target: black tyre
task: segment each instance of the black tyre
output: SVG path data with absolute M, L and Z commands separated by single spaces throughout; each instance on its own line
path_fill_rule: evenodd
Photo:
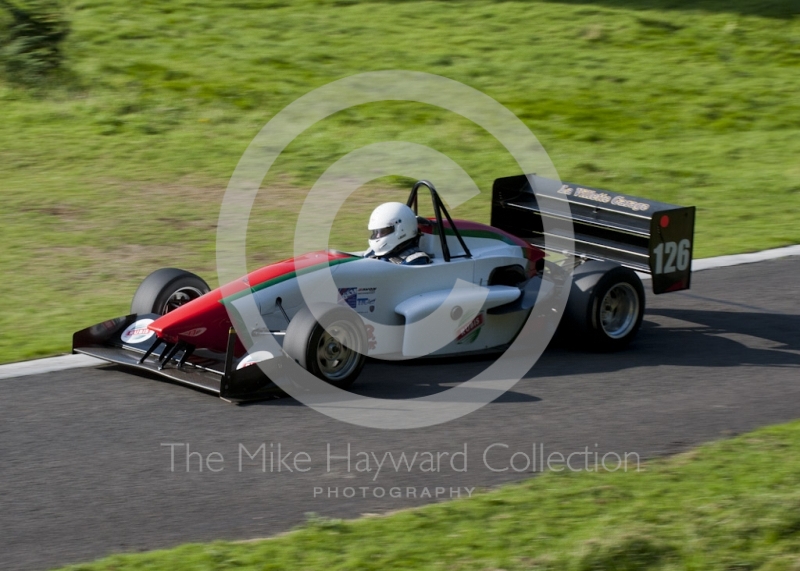
M 642 322 L 645 308 L 645 295 L 643 285 L 636 273 L 630 269 L 604 262 L 588 262 L 577 268 L 573 275 L 573 283 L 565 315 L 570 337 L 574 339 L 576 334 L 586 348 L 604 351 L 615 351 L 624 348 L 637 334 Z
M 200 277 L 190 272 L 174 268 L 162 268 L 152 273 L 143 280 L 134 295 L 131 306 L 131 313 L 142 314 L 154 313 L 163 315 L 209 292 L 210 288 Z
M 286 331 L 283 348 L 286 353 L 299 364 L 314 375 L 330 384 L 340 388 L 348 387 L 356 380 L 366 361 L 366 332 L 362 320 L 351 309 L 332 305 L 321 310 L 318 321 L 308 308 L 304 308 L 293 317 Z

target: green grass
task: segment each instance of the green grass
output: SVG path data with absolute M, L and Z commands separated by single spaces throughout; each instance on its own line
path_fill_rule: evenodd
M 152 571 L 190 569 L 197 571 L 305 569 L 344 570 L 385 570 L 390 569 L 623 571 L 648 569 L 797 571 L 800 567 L 800 421 L 759 430 L 734 439 L 710 444 L 668 459 L 643 463 L 641 472 L 549 473 L 525 482 L 485 492 L 468 499 L 432 505 L 385 516 L 346 521 L 311 518 L 306 525 L 286 535 L 258 542 L 185 545 L 172 550 L 109 557 L 95 563 L 68 567 L 69 571 Z
M 517 114 L 538 136 L 564 179 L 665 201 L 698 206 L 696 257 L 760 249 L 800 242 L 800 97 L 800 22 L 792 3 L 754 0 L 731 3 L 708 0 L 684 7 L 668 1 L 504 2 L 195 1 L 141 2 L 74 0 L 68 9 L 74 29 L 67 42 L 68 79 L 44 91 L 23 90 L 0 79 L 0 193 L 2 213 L 0 265 L 6 292 L 0 318 L 0 362 L 68 350 L 72 330 L 126 312 L 135 286 L 151 269 L 172 264 L 196 271 L 214 281 L 215 226 L 223 190 L 241 155 L 258 130 L 281 109 L 301 95 L 336 79 L 369 70 L 410 69 L 444 75 L 485 92 Z M 280 192 L 259 197 L 249 227 L 249 262 L 256 266 L 291 254 L 294 221 L 305 192 L 327 166 L 351 150 L 375 141 L 398 140 L 427 144 L 452 157 L 476 180 L 483 193 L 457 209 L 456 216 L 487 221 L 491 179 L 517 171 L 498 143 L 467 120 L 424 105 L 398 102 L 366 105 L 337 114 L 301 135 L 281 157 L 264 185 Z M 334 244 L 354 248 L 365 239 L 361 230 L 371 208 L 387 197 L 402 198 L 406 191 L 393 180 L 363 189 L 350 203 L 352 211 L 338 220 Z

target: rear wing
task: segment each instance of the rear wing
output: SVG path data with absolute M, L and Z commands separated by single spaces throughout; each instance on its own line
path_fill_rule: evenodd
M 524 239 L 541 248 L 594 259 L 613 261 L 637 271 L 651 273 L 653 290 L 657 294 L 690 288 L 695 207 L 684 207 L 556 181 L 533 175 L 518 175 L 494 180 L 492 197 L 491 225 Z M 571 220 L 575 239 L 569 236 L 566 225 Z M 547 219 L 547 232 L 542 220 Z

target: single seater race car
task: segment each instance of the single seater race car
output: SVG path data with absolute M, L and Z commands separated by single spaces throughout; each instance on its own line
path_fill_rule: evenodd
M 359 254 L 329 250 L 313 252 L 266 266 L 213 291 L 198 275 L 174 268 L 157 269 L 142 282 L 132 300 L 131 313 L 74 333 L 72 350 L 128 367 L 146 370 L 234 401 L 254 400 L 283 392 L 276 380 L 288 359 L 332 385 L 343 388 L 355 381 L 369 356 L 388 360 L 498 352 L 509 346 L 534 311 L 551 320 L 556 309 L 546 301 L 563 296 L 559 326 L 595 349 L 618 350 L 627 345 L 640 329 L 645 307 L 644 287 L 636 272 L 650 273 L 655 294 L 690 288 L 695 207 L 684 207 L 553 181 L 528 174 L 497 179 L 493 184 L 491 225 L 452 219 L 432 183 L 420 180 L 413 188 L 406 204 L 417 214 L 419 190 L 429 190 L 435 217 L 418 219 L 419 248 L 430 255 L 432 262 L 426 265 L 403 265 Z M 258 327 L 242 317 L 246 301 L 258 311 Z M 258 339 L 272 335 L 281 345 L 268 351 Z M 319 299 L 308 293 L 331 285 L 333 293 Z

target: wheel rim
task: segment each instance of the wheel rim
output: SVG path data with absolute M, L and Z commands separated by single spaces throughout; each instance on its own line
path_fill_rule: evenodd
M 358 333 L 353 324 L 345 321 L 336 321 L 325 329 L 320 337 L 316 350 L 317 365 L 322 375 L 327 379 L 333 381 L 344 379 L 356 369 L 361 355 L 353 348 L 358 346 Z
M 613 339 L 623 338 L 631 332 L 635 326 L 638 318 L 639 308 L 639 298 L 638 294 L 633 286 L 625 282 L 616 284 L 609 289 L 602 301 L 600 308 L 600 319 L 602 328 L 606 335 Z
M 160 313 L 164 315 L 193 300 L 202 296 L 203 292 L 197 288 L 188 286 L 179 289 L 172 293 L 163 306 Z

